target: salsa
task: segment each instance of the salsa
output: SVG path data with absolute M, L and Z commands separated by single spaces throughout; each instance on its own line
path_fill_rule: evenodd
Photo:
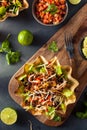
M 37 4 L 36 2 L 35 10 L 36 16 L 39 20 L 45 24 L 56 24 L 60 23 L 63 19 L 66 13 L 66 0 L 38 0 Z

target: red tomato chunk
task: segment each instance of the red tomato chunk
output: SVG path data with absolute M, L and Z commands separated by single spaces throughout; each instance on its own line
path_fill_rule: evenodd
M 36 8 L 35 6 L 36 12 L 35 10 L 37 18 L 42 22 L 45 24 L 56 24 L 60 23 L 63 19 L 66 13 L 66 0 L 38 0 L 37 4 L 36 2 Z

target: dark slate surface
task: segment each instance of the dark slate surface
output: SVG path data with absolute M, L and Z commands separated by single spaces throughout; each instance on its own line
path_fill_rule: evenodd
M 87 89 L 84 92 L 77 104 L 74 110 L 68 119 L 62 126 L 58 127 L 50 127 L 45 125 L 41 123 L 37 120 L 31 115 L 23 110 L 20 106 L 13 101 L 9 95 L 8 90 L 8 84 L 12 76 L 28 59 L 45 43 L 49 40 L 51 36 L 55 34 L 64 24 L 66 24 L 71 17 L 86 3 L 87 3 L 87 0 L 82 0 L 80 4 L 74 6 L 69 3 L 69 13 L 66 20 L 60 25 L 59 26 L 51 27 L 47 27 L 43 26 L 36 22 L 32 15 L 31 11 L 32 1 L 33 0 L 29 0 L 30 8 L 21 12 L 20 12 L 19 16 L 13 18 L 9 18 L 4 22 L 0 23 L 0 45 L 3 40 L 4 40 L 8 33 L 11 33 L 12 35 L 10 39 L 10 43 L 11 42 L 14 49 L 14 50 L 18 50 L 20 51 L 22 55 L 21 60 L 20 62 L 14 65 L 7 65 L 4 55 L 0 54 L 0 112 L 4 107 L 8 107 L 8 106 L 12 107 L 17 110 L 18 114 L 18 118 L 17 122 L 13 125 L 12 126 L 8 126 L 4 124 L 0 121 L 0 130 L 29 130 L 29 127 L 28 120 L 31 120 L 33 124 L 33 130 L 74 130 L 87 130 L 87 121 L 86 119 L 82 120 L 75 117 L 75 111 L 81 109 L 81 101 L 85 100 L 84 99 L 84 94 Z M 17 37 L 18 33 L 23 29 L 27 29 L 29 30 L 33 33 L 34 37 L 34 40 L 32 45 L 27 47 L 24 47 L 19 44 L 18 45 Z

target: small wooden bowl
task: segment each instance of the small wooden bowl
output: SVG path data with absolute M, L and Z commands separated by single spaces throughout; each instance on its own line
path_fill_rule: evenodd
M 49 23 L 51 24 L 46 24 L 42 22 L 38 17 L 37 19 L 36 12 L 36 8 L 35 10 L 36 3 L 40 0 L 34 0 L 32 4 L 32 14 L 36 21 L 42 25 L 47 26 L 53 26 L 60 25 L 63 21 L 64 23 L 64 21 L 66 18 L 68 14 L 68 3 L 66 1 L 66 13 L 63 18 L 62 21 L 58 22 L 60 23 L 55 24 Z

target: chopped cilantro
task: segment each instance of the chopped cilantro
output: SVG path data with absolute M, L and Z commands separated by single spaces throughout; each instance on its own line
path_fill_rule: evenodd
M 19 61 L 20 57 L 20 53 L 17 51 L 12 51 L 12 48 L 11 48 L 9 40 L 10 34 L 8 34 L 6 38 L 2 43 L 1 47 L 0 48 L 0 53 L 5 53 L 6 54 L 6 58 L 8 65 L 10 64 L 17 63 Z
M 0 48 L 0 52 L 7 52 L 11 51 L 10 43 L 8 39 L 9 39 L 10 35 L 9 33 L 6 38 L 2 43 L 2 44 Z
M 18 52 L 10 52 L 12 51 L 8 52 L 6 55 L 6 58 L 8 65 L 11 64 L 17 63 L 19 61 L 20 57 L 20 53 Z
M 61 121 L 61 117 L 59 115 L 55 115 L 53 119 L 55 121 Z
M 47 68 L 43 67 L 40 69 L 40 73 L 46 73 L 46 69 Z
M 57 42 L 56 41 L 52 41 L 48 47 L 48 49 L 52 51 L 53 52 L 57 52 L 58 50 Z
M 55 108 L 53 107 L 48 106 L 48 111 L 46 113 L 47 117 L 48 116 L 55 121 L 61 121 L 61 117 L 60 116 L 56 114 Z
M 72 90 L 68 89 L 69 88 L 64 88 L 63 91 L 63 95 L 67 97 L 69 97 L 73 95 L 73 94 Z
M 60 65 L 54 67 L 57 75 L 62 75 L 62 69 Z
M 58 11 L 58 7 L 54 4 L 49 4 L 46 10 L 45 11 L 45 12 L 49 12 L 53 15 Z

